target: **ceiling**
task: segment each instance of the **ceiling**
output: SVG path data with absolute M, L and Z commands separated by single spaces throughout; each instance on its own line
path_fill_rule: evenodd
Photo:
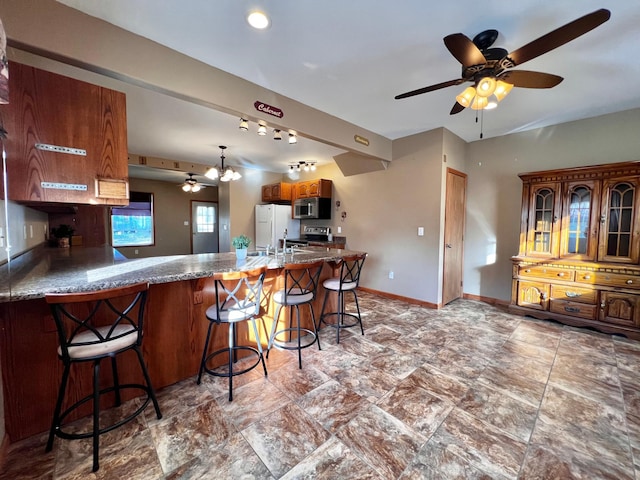
M 460 32 L 471 38 L 487 28 L 500 31 L 494 46 L 512 51 L 564 24 L 602 7 L 611 10 L 611 20 L 580 37 L 527 63 L 521 68 L 564 76 L 564 81 L 550 90 L 515 88 L 495 110 L 483 112 L 483 138 L 488 138 L 639 107 L 640 91 L 636 85 L 640 70 L 637 52 L 640 46 L 640 3 L 636 0 L 557 0 L 542 9 L 540 0 L 428 2 L 421 0 L 403 0 L 396 2 L 372 2 L 368 0 L 282 0 L 275 2 L 256 0 L 191 0 L 185 3 L 168 0 L 57 0 L 72 7 L 322 111 L 393 140 L 443 126 L 468 142 L 479 140 L 480 124 L 476 122 L 476 112 L 468 109 L 456 115 L 448 115 L 458 95 L 469 83 L 395 101 L 394 95 L 460 77 L 461 68 L 442 42 L 445 35 Z M 328 162 L 343 150 L 302 138 L 296 146 L 256 135 L 254 124 L 249 132 L 240 132 L 235 117 L 132 86 L 126 86 L 128 103 L 129 150 L 133 153 L 200 163 L 219 163 L 219 144 L 228 145 L 226 163 L 284 173 L 291 162 L 303 161 Z M 264 32 L 252 29 L 245 21 L 246 14 L 255 7 L 268 13 L 272 23 Z

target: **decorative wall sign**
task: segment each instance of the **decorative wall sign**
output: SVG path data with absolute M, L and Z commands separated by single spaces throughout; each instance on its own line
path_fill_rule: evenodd
M 279 118 L 283 118 L 284 114 L 280 108 L 274 107 L 263 102 L 257 101 L 254 104 L 254 106 L 257 110 Z
M 354 134 L 354 139 L 356 142 L 366 146 L 369 146 L 369 140 L 366 138 L 356 134 L 355 136 Z

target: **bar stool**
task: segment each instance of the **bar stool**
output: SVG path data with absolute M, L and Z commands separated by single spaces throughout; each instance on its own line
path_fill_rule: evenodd
M 255 318 L 260 312 L 260 304 L 263 284 L 267 266 L 247 271 L 217 273 L 213 275 L 215 288 L 216 303 L 208 308 L 205 314 L 210 323 L 208 329 L 197 381 L 200 385 L 203 371 L 213 376 L 229 378 L 229 401 L 233 401 L 233 377 L 249 372 L 261 362 L 266 376 L 267 371 Z M 213 325 L 228 324 L 228 346 L 207 354 L 211 337 Z M 256 347 L 245 345 L 237 345 L 237 332 L 236 325 L 240 322 L 251 321 L 256 340 Z M 257 355 L 256 361 L 250 366 L 234 372 L 233 366 L 237 361 L 237 351 L 249 351 Z M 212 358 L 224 353 L 228 354 L 228 371 L 224 372 L 215 371 L 206 365 Z
M 93 441 L 93 472 L 99 470 L 99 436 L 123 425 L 138 416 L 152 400 L 158 420 L 162 416 L 141 351 L 144 313 L 148 289 L 147 282 L 134 285 L 84 293 L 53 293 L 45 295 L 45 300 L 49 304 L 56 324 L 59 340 L 58 355 L 64 364 L 64 368 L 46 449 L 51 452 L 55 436 L 67 439 L 80 439 L 92 437 Z M 106 393 L 115 392 L 115 406 L 121 406 L 121 392 L 125 389 L 136 389 L 146 393 L 146 399 L 134 413 L 108 426 L 100 427 L 100 398 Z M 93 392 L 61 412 L 62 406 L 72 365 L 80 362 L 93 362 Z M 146 384 L 119 384 L 116 356 L 130 350 L 135 351 Z M 63 431 L 62 421 L 75 409 L 92 400 L 93 412 L 93 425 L 91 432 L 71 433 Z M 113 377 L 113 386 L 100 388 L 100 362 L 110 357 Z
M 364 253 L 351 256 L 344 257 L 340 263 L 340 273 L 338 277 L 326 279 L 323 283 L 325 289 L 325 293 L 320 318 L 320 322 L 337 329 L 337 343 L 339 343 L 340 335 L 340 330 L 344 328 L 349 328 L 359 324 L 361 328 L 362 336 L 364 333 L 356 290 L 359 284 L 359 280 L 362 268 L 368 254 Z M 357 314 L 345 313 L 344 292 L 352 292 L 357 310 Z M 338 297 L 337 302 L 337 311 L 325 313 L 325 309 L 329 292 L 337 292 Z M 332 323 L 326 321 L 326 317 L 331 317 L 336 316 L 336 321 Z M 345 323 L 345 317 L 352 317 L 353 320 L 349 323 Z
M 267 351 L 267 358 L 272 347 L 289 350 L 298 350 L 299 368 L 302 369 L 302 361 L 301 352 L 303 348 L 309 347 L 317 342 L 319 350 L 321 350 L 320 342 L 317 330 L 316 321 L 312 303 L 315 299 L 320 273 L 325 262 L 321 260 L 314 262 L 297 264 L 293 263 L 285 264 L 283 271 L 284 277 L 284 288 L 274 293 L 273 300 L 277 305 Z M 305 304 L 309 306 L 313 326 L 313 330 L 301 327 L 300 306 Z M 275 332 L 282 307 L 289 307 L 289 327 Z M 289 345 L 284 339 L 278 340 L 279 335 L 289 333 Z M 311 336 L 311 340 L 302 344 L 302 333 Z M 297 334 L 296 345 L 290 345 L 293 331 Z M 293 306 L 296 311 L 296 327 L 293 326 Z

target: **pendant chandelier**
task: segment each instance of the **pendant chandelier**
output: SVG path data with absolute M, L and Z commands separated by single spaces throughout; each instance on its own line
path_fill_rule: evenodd
M 205 176 L 213 180 L 218 179 L 219 181 L 226 182 L 238 180 L 243 176 L 228 165 L 225 169 L 224 162 L 225 157 L 224 152 L 227 147 L 222 145 L 218 147 L 221 149 L 221 164 L 220 169 L 216 166 L 210 168 L 205 174 Z

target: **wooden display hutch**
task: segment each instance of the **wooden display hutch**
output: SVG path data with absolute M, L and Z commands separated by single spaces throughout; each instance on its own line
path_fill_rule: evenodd
M 520 244 L 518 256 L 513 257 L 512 288 L 510 311 L 543 319 L 551 319 L 570 325 L 591 327 L 603 332 L 622 334 L 640 341 L 640 161 L 520 174 L 523 184 Z

